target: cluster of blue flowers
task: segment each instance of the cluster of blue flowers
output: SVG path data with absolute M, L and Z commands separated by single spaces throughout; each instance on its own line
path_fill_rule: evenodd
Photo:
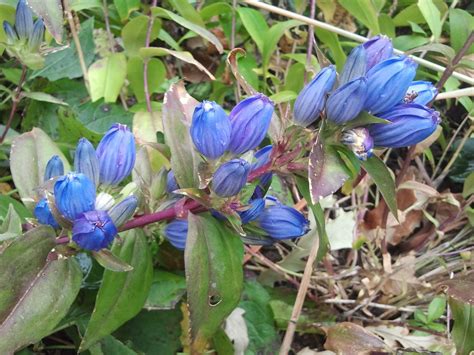
M 114 204 L 113 196 L 103 192 L 96 195 L 97 187 L 102 186 L 108 188 L 116 186 L 130 174 L 134 166 L 136 157 L 134 136 L 125 125 L 114 124 L 106 133 L 95 150 L 92 144 L 85 138 L 81 138 L 75 151 L 74 166 L 75 171 L 65 174 L 63 162 L 58 156 L 53 156 L 46 165 L 44 181 L 54 180 L 53 195 L 48 192 L 37 204 L 34 211 L 36 217 L 41 224 L 46 224 L 56 228 L 67 228 L 72 226 L 72 240 L 83 249 L 96 251 L 108 247 L 118 232 L 118 228 L 132 216 L 137 206 L 137 198 L 131 195 Z
M 327 120 L 337 125 L 343 125 L 356 118 L 363 110 L 391 122 L 387 124 L 379 123 L 343 132 L 341 141 L 350 146 L 360 158 L 365 159 L 372 153 L 373 147 L 388 147 L 393 148 L 410 146 L 418 143 L 430 136 L 435 130 L 440 121 L 439 113 L 427 106 L 437 94 L 437 89 L 428 81 L 413 81 L 416 74 L 417 64 L 407 56 L 394 56 L 391 40 L 383 36 L 376 36 L 365 43 L 353 48 L 338 79 L 334 65 L 323 68 L 301 92 L 295 102 L 294 111 L 294 119 L 297 124 L 306 127 L 313 123 L 323 114 Z
M 215 102 L 205 101 L 196 106 L 189 133 L 197 150 L 216 168 L 212 176 L 210 187 L 211 193 L 219 198 L 227 198 L 232 209 L 239 214 L 243 226 L 250 225 L 256 226 L 261 230 L 261 234 L 274 239 L 285 239 L 301 237 L 308 232 L 308 222 L 304 216 L 294 208 L 284 205 L 272 196 L 263 196 L 271 181 L 272 173 L 267 171 L 259 176 L 259 183 L 250 199 L 243 204 L 239 200 L 239 194 L 246 185 L 250 174 L 256 171 L 270 162 L 272 146 L 266 146 L 253 154 L 253 161 L 248 161 L 240 156 L 257 148 L 262 142 L 268 130 L 274 109 L 273 103 L 264 94 L 256 94 L 238 103 L 232 110 L 229 115 Z M 164 230 L 165 237 L 178 249 L 184 249 L 188 229 L 187 220 L 177 219 L 168 223 Z M 179 188 L 172 171 L 168 173 L 167 192 L 173 192 Z M 220 212 L 212 211 L 215 218 L 226 219 Z

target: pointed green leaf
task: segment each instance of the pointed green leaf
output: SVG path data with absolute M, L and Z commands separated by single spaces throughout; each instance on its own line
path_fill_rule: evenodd
M 105 102 L 115 102 L 125 81 L 127 65 L 125 55 L 122 53 L 112 53 L 107 57 L 99 60 L 92 64 L 88 70 L 90 89 L 90 95 L 93 103 L 98 100 L 103 97 Z
M 38 16 L 42 18 L 45 26 L 54 38 L 57 43 L 62 43 L 63 31 L 63 9 L 61 0 L 28 0 L 27 2 L 28 4 Z
M 151 254 L 144 232 L 140 229 L 134 229 L 122 234 L 122 241 L 116 239 L 111 249 L 112 253 L 126 263 L 133 267 L 133 270 L 128 272 L 116 272 L 108 270 L 104 272 L 103 280 L 97 296 L 95 307 L 90 320 L 85 334 L 80 346 L 80 351 L 86 350 L 104 337 L 110 334 L 130 319 L 139 313 L 145 303 L 152 282 L 153 270 Z
M 191 327 L 190 331 L 192 343 L 191 352 L 199 353 L 203 351 L 207 343 L 219 328 L 222 322 L 238 304 L 243 285 L 243 272 L 242 267 L 243 245 L 238 236 L 208 214 L 204 215 L 197 215 L 189 214 L 188 219 L 189 225 L 185 253 L 185 264 Z
M 132 11 L 137 10 L 140 8 L 140 0 L 113 0 L 115 7 L 116 8 L 122 22 L 126 21 Z
M 22 234 L 22 225 L 21 218 L 18 214 L 14 208 L 15 207 L 10 203 L 7 214 L 5 218 L 2 222 L 0 226 L 0 242 L 5 240 L 14 238 Z
M 432 33 L 436 41 L 438 40 L 441 34 L 442 29 L 441 16 L 440 12 L 432 0 L 418 0 L 418 7 L 429 26 Z
M 350 0 L 338 0 L 339 3 L 352 15 L 358 20 L 371 30 L 373 35 L 380 33 L 380 30 L 378 22 L 377 12 L 371 0 L 360 0 L 356 1 Z

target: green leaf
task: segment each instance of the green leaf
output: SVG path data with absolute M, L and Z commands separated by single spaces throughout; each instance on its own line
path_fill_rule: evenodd
M 287 90 L 283 90 L 285 91 L 281 91 L 269 97 L 275 104 L 280 104 L 278 103 L 287 102 L 296 99 L 297 95 L 298 96 L 296 92 Z
M 269 31 L 269 28 L 263 15 L 257 10 L 250 8 L 238 7 L 237 11 L 244 26 L 250 36 L 256 44 L 260 52 L 263 54 L 264 50 L 265 43 L 265 39 Z
M 121 33 L 124 46 L 126 52 L 128 56 L 138 56 L 139 49 L 145 46 L 146 39 L 146 35 L 148 27 L 149 17 L 144 15 L 139 15 L 128 22 L 122 29 Z M 151 32 L 150 39 L 152 41 L 157 38 L 159 32 L 161 28 L 161 22 L 157 18 L 153 24 Z
M 119 15 L 122 22 L 126 21 L 128 19 L 131 12 L 140 8 L 140 1 L 138 0 L 113 0 L 113 2 Z
M 9 354 L 27 345 L 38 341 L 52 332 L 56 326 L 65 315 L 75 298 L 80 288 L 82 274 L 75 259 L 73 258 L 55 260 L 47 255 L 55 245 L 54 240 L 55 235 L 52 228 L 42 226 L 28 232 L 22 237 L 16 239 L 1 252 L 0 263 L 0 284 L 10 286 L 0 289 L 0 353 Z
M 363 24 L 370 29 L 373 35 L 380 33 L 380 29 L 378 23 L 377 12 L 371 0 L 361 0 L 357 1 L 349 0 L 338 0 L 339 3 L 352 15 Z
M 84 124 L 79 121 L 73 117 L 70 117 L 66 115 L 58 115 L 58 132 L 61 142 L 73 144 L 76 145 L 80 138 L 85 137 L 94 144 L 96 144 L 101 140 L 102 135 L 92 131 L 85 127 Z
M 54 38 L 57 43 L 62 43 L 63 31 L 63 9 L 62 5 L 61 0 L 28 0 L 28 4 L 38 16 L 42 18 L 45 26 Z
M 51 81 L 54 81 L 63 78 L 67 78 L 71 79 L 81 77 L 83 75 L 77 53 L 76 45 L 73 41 L 68 48 L 59 50 L 58 52 L 51 53 L 46 56 L 44 68 L 33 72 L 29 79 L 32 79 L 39 76 L 44 77 Z M 94 19 L 93 17 L 81 23 L 81 28 L 79 32 L 79 38 L 84 56 L 84 61 L 86 66 L 89 66 L 92 62 L 95 56 L 95 47 L 93 37 Z
M 393 46 L 396 48 L 400 50 L 407 51 L 411 49 L 419 47 L 428 43 L 429 43 L 429 38 L 423 37 L 425 36 L 415 35 L 404 35 L 400 36 L 397 36 L 397 37 L 393 39 Z
M 144 307 L 148 310 L 157 310 L 174 309 L 176 305 L 182 297 L 186 291 L 186 281 L 184 277 L 162 270 L 155 270 L 151 288 Z
M 430 303 L 429 305 L 427 317 L 428 322 L 431 322 L 440 318 L 444 313 L 446 309 L 446 298 L 444 297 L 435 297 Z
M 279 22 L 271 27 L 268 32 L 264 34 L 264 40 L 262 53 L 263 57 L 263 67 L 267 69 L 272 55 L 276 49 L 278 43 L 285 32 L 289 29 L 297 26 L 303 24 L 299 21 L 293 20 L 289 20 L 287 21 Z
M 10 203 L 7 214 L 0 226 L 0 242 L 5 240 L 14 238 L 22 234 L 22 223 L 21 218 L 16 211 L 13 205 Z
M 242 267 L 243 245 L 238 236 L 208 214 L 204 215 L 197 215 L 189 214 L 188 219 L 189 225 L 185 253 L 185 265 L 187 284 L 188 301 L 190 314 L 191 351 L 197 353 L 201 352 L 220 326 L 224 319 L 229 315 L 239 302 L 243 284 L 243 272 Z
M 388 15 L 384 13 L 380 13 L 382 14 L 379 14 L 378 19 L 380 29 L 380 33 L 383 34 L 387 35 L 388 37 L 392 38 L 396 37 L 395 26 L 392 18 Z
M 92 252 L 92 254 L 98 263 L 107 270 L 118 272 L 128 272 L 133 270 L 133 267 L 116 256 L 108 249 L 103 249 L 97 252 Z
M 3 24 L 4 21 L 8 21 L 11 24 L 13 24 L 15 19 L 15 4 L 10 5 L 4 5 L 0 3 L 0 22 Z M 0 26 L 0 56 L 2 55 L 5 48 L 3 44 L 7 42 L 7 39 L 3 26 Z M 5 70 L 4 68 L 1 69 Z
M 362 111 L 356 118 L 348 122 L 344 127 L 345 130 L 351 129 L 356 127 L 365 126 L 369 124 L 373 124 L 380 123 L 387 124 L 391 123 L 387 120 L 374 116 L 370 114 L 366 111 Z
M 100 0 L 68 0 L 69 6 L 72 10 L 77 12 L 82 10 L 94 8 L 98 8 L 102 7 Z
M 344 163 L 337 152 L 330 146 L 326 144 L 323 144 L 319 136 L 312 148 L 309 157 L 309 166 L 308 173 L 309 187 L 311 195 L 311 201 L 314 205 L 321 199 L 337 191 L 349 177 L 348 170 L 344 167 Z
M 195 59 L 191 53 L 187 51 L 176 51 L 161 47 L 144 47 L 139 50 L 139 53 L 142 58 L 146 58 L 154 56 L 162 56 L 171 55 L 179 59 L 195 66 L 200 70 L 207 74 L 212 80 L 216 80 L 212 73 L 209 72 L 208 69 Z
M 70 170 L 70 166 L 66 158 L 53 141 L 39 128 L 35 128 L 31 131 L 23 134 L 15 138 L 12 143 L 10 158 L 10 168 L 15 185 L 22 199 L 31 199 L 35 197 L 35 189 L 43 183 L 45 167 L 50 158 L 54 155 L 58 155 L 62 160 L 66 172 Z M 28 169 L 25 169 L 25 163 L 28 163 Z
M 139 57 L 134 57 L 129 59 L 127 66 L 127 78 L 130 82 L 130 86 L 137 99 L 138 102 L 145 102 L 144 83 L 144 66 L 143 59 Z M 148 62 L 148 69 L 147 73 L 148 85 L 148 89 L 150 93 L 156 93 L 161 91 L 161 85 L 165 82 L 166 76 L 166 68 L 162 61 L 156 58 L 151 58 Z
M 22 92 L 20 96 L 25 97 L 38 101 L 47 102 L 56 104 L 61 105 L 68 106 L 68 104 L 61 100 L 49 94 L 42 92 Z
M 371 177 L 374 181 L 382 195 L 387 205 L 394 216 L 398 220 L 398 213 L 396 196 L 395 185 L 393 178 L 384 162 L 376 156 L 373 156 L 365 161 L 361 161 L 362 166 Z
M 111 251 L 124 262 L 132 266 L 133 270 L 129 272 L 116 272 L 105 270 L 103 280 L 98 293 L 95 306 L 85 334 L 82 340 L 79 351 L 84 351 L 101 339 L 112 332 L 140 312 L 145 302 L 151 285 L 153 268 L 151 253 L 145 236 L 143 230 L 139 229 L 135 229 L 122 234 L 123 241 L 115 240 L 113 245 Z
M 225 14 L 232 13 L 232 6 L 225 2 L 217 2 L 207 5 L 205 5 L 199 12 L 200 15 L 203 20 L 206 21 L 215 16 L 219 16 Z
M 453 59 L 455 55 L 455 51 L 450 47 L 449 46 L 438 43 L 431 43 L 411 50 L 406 54 L 410 54 L 414 53 L 427 51 L 430 52 L 435 52 L 439 53 L 443 55 L 448 59 L 451 60 Z
M 346 56 L 343 50 L 337 35 L 332 32 L 318 28 L 314 30 L 317 38 L 329 48 L 335 63 L 338 71 L 341 71 L 343 67 L 346 60 Z
M 20 217 L 22 221 L 23 223 L 25 219 L 26 218 L 31 218 L 32 216 L 31 212 L 24 205 L 18 201 L 9 196 L 5 195 L 0 195 L 0 219 L 5 219 L 10 207 L 10 205 L 13 206 L 16 212 Z
M 170 148 L 172 158 L 171 161 L 171 166 L 178 183 L 181 188 L 191 188 L 199 186 L 198 166 L 204 161 L 195 150 L 189 133 L 189 129 L 191 122 L 194 109 L 198 102 L 187 93 L 182 82 L 172 85 L 165 95 L 163 103 L 163 126 L 166 139 L 166 143 Z
M 84 125 L 88 129 L 100 133 L 105 133 L 113 123 L 120 123 L 128 125 L 132 124 L 133 113 L 125 111 L 121 104 L 106 104 L 101 100 L 94 103 L 87 102 L 77 107 L 78 118 Z
M 442 31 L 441 16 L 440 12 L 432 0 L 418 0 L 417 4 L 431 31 L 436 41 L 438 41 Z
M 410 22 L 418 24 L 427 23 L 417 4 L 413 2 L 413 4 L 405 8 L 397 14 L 394 18 L 394 23 L 396 27 L 405 26 L 410 26 Z M 446 2 L 442 0 L 433 0 L 433 2 L 437 8 L 440 12 L 442 17 L 448 9 Z
M 90 95 L 93 103 L 98 100 L 103 97 L 105 102 L 115 102 L 125 81 L 127 65 L 125 55 L 122 53 L 112 53 L 107 57 L 99 60 L 90 66 L 88 71 L 90 90 Z
M 467 198 L 474 193 L 474 172 L 471 172 L 465 180 L 462 194 L 464 198 Z
M 170 0 L 170 3 L 173 9 L 174 9 L 184 18 L 200 27 L 205 28 L 205 24 L 200 15 L 192 5 L 186 0 Z
M 456 346 L 457 354 L 464 355 L 470 354 L 474 349 L 474 339 L 471 334 L 474 334 L 474 301 L 472 297 L 472 291 L 474 288 L 474 279 L 471 275 L 460 277 L 444 282 L 440 287 L 447 291 L 448 297 L 448 303 L 449 303 L 454 321 L 454 325 L 451 332 L 453 340 Z
M 451 47 L 457 52 L 461 49 L 463 45 L 466 41 L 470 34 L 474 29 L 474 18 L 471 14 L 464 10 L 460 9 L 456 9 L 450 8 L 449 11 L 450 40 Z M 474 44 L 469 49 L 466 54 L 470 54 L 474 53 Z
M 193 32 L 212 43 L 215 46 L 219 53 L 223 53 L 223 47 L 219 39 L 212 33 L 203 27 L 199 26 L 192 22 L 163 8 L 158 7 L 156 8 L 152 8 L 152 13 L 153 15 L 173 20 L 175 22 L 181 26 L 186 28 Z

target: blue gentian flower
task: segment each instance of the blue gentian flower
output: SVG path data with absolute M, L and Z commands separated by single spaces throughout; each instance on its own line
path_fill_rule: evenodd
M 337 73 L 335 67 L 331 65 L 322 69 L 303 89 L 299 94 L 294 105 L 294 119 L 295 123 L 301 126 L 306 127 L 317 120 L 325 106 L 326 96 L 332 89 L 336 80 Z
M 54 185 L 54 189 L 55 203 L 58 210 L 63 216 L 73 221 L 81 214 L 93 210 L 95 207 L 95 201 L 96 195 L 95 187 L 92 181 L 83 174 L 71 172 L 59 178 Z
M 374 146 L 395 148 L 411 146 L 417 144 L 430 136 L 436 129 L 440 121 L 440 116 L 438 112 L 434 110 L 418 104 L 403 104 L 397 106 L 390 110 L 379 115 L 382 119 L 383 118 L 392 122 L 388 124 L 373 124 L 369 126 L 369 131 L 374 141 Z
M 164 235 L 169 242 L 176 248 L 181 250 L 185 250 L 186 241 L 188 230 L 188 224 L 187 220 L 176 219 L 169 223 L 168 223 L 164 230 Z
M 218 195 L 222 197 L 230 197 L 238 194 L 245 185 L 250 171 L 250 164 L 242 159 L 234 159 L 220 165 L 214 174 L 212 180 L 212 190 Z
M 88 211 L 78 216 L 78 217 L 74 222 L 72 232 L 72 238 L 75 243 L 82 248 L 87 250 L 98 251 L 108 247 L 118 232 L 116 227 L 107 212 L 103 211 Z
M 37 19 L 35 23 L 34 24 L 32 32 L 29 38 L 28 43 L 29 48 L 33 51 L 37 51 L 43 41 L 44 31 L 45 26 L 42 19 Z
M 374 144 L 373 139 L 370 135 L 368 129 L 363 127 L 360 127 L 349 130 L 342 132 L 341 142 L 349 147 L 359 159 L 364 160 L 368 158 L 372 155 L 373 151 Z
M 100 181 L 102 184 L 112 186 L 117 185 L 131 173 L 135 164 L 136 152 L 134 137 L 126 125 L 118 124 L 114 124 L 106 133 L 100 142 L 97 148 L 97 155 L 99 160 L 100 172 Z
M 257 221 L 258 225 L 271 237 L 275 239 L 288 239 L 300 237 L 307 233 L 309 229 L 309 221 L 298 211 L 291 207 L 280 204 L 277 204 L 272 206 L 265 208 L 258 218 Z
M 18 42 L 18 37 L 16 31 L 8 21 L 4 21 L 3 24 L 3 26 L 5 33 L 7 37 L 7 43 L 10 44 L 14 44 L 17 40 Z
M 166 190 L 169 194 L 170 193 L 179 189 L 179 186 L 176 179 L 173 171 L 171 170 L 170 170 L 167 175 L 167 179 Z
M 404 99 L 404 103 L 414 103 L 422 105 L 426 105 L 434 99 L 438 93 L 438 91 L 434 85 L 430 82 L 426 81 L 413 81 L 407 91 Z
M 93 146 L 90 141 L 85 138 L 81 138 L 78 143 L 75 153 L 74 163 L 75 171 L 83 174 L 87 176 L 97 187 L 99 183 L 99 177 L 100 173 L 99 166 L 99 161 L 97 157 L 96 152 Z
M 21 39 L 28 39 L 32 33 L 34 25 L 33 22 L 33 17 L 31 9 L 27 5 L 25 0 L 19 0 L 16 10 L 15 23 L 15 27 L 17 35 Z
M 367 67 L 365 68 L 368 70 L 375 66 L 377 64 L 393 56 L 393 46 L 391 41 L 387 36 L 379 35 L 372 38 L 363 44 L 363 46 L 366 52 Z
M 138 199 L 132 195 L 127 197 L 109 210 L 108 213 L 113 222 L 116 227 L 120 227 L 132 217 L 138 205 Z
M 262 198 L 258 198 L 250 201 L 248 208 L 244 210 L 239 212 L 240 217 L 243 225 L 251 222 L 257 219 L 265 207 L 265 200 Z
M 231 127 L 231 138 L 229 146 L 229 150 L 235 154 L 242 154 L 257 147 L 265 137 L 268 130 L 274 109 L 273 103 L 269 98 L 262 94 L 257 94 L 243 100 L 236 105 L 230 113 Z
M 64 174 L 64 166 L 62 161 L 59 156 L 55 155 L 48 161 L 48 162 L 45 169 L 44 180 L 45 181 L 46 181 L 54 177 L 60 176 Z
M 251 172 L 255 171 L 261 168 L 270 161 L 270 157 L 272 152 L 272 145 L 269 145 L 262 148 L 254 153 L 255 162 L 251 164 Z M 273 174 L 271 172 L 267 172 L 260 176 L 260 181 L 259 185 L 260 185 L 264 188 L 271 183 L 272 178 Z
M 56 229 L 60 227 L 56 220 L 55 219 L 51 211 L 46 198 L 44 198 L 39 201 L 35 207 L 34 212 L 34 214 L 37 219 L 40 223 L 45 225 L 49 225 Z
M 367 61 L 366 57 L 366 53 L 365 49 L 363 45 L 359 45 L 353 49 L 347 59 L 342 72 L 339 79 L 339 87 L 357 78 L 365 76 L 366 72 Z
M 381 62 L 368 71 L 367 76 L 367 97 L 364 108 L 372 114 L 377 114 L 388 110 L 402 101 L 416 73 L 417 64 L 409 58 L 404 56 L 399 56 Z
M 193 142 L 199 152 L 209 159 L 216 159 L 223 155 L 229 145 L 231 134 L 231 126 L 230 119 L 220 105 L 210 101 L 203 101 L 202 103 L 198 104 L 194 110 L 190 132 Z
M 327 100 L 326 109 L 326 115 L 328 119 L 334 123 L 341 125 L 357 117 L 362 110 L 367 96 L 367 81 L 364 77 L 360 77 L 349 82 L 341 86 L 332 93 Z

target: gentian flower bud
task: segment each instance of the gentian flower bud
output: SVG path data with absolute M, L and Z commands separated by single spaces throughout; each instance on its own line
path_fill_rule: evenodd
M 327 93 L 332 90 L 335 82 L 337 73 L 335 67 L 332 65 L 322 69 L 312 80 L 309 84 L 307 84 L 299 94 L 294 105 L 294 120 L 296 124 L 305 127 L 316 121 L 319 117 L 325 105 Z
M 25 0 L 19 0 L 16 10 L 15 27 L 17 34 L 20 39 L 27 39 L 31 36 L 33 29 L 33 19 L 32 12 L 28 6 Z
M 37 219 L 40 223 L 45 225 L 49 225 L 56 229 L 60 227 L 56 220 L 55 219 L 50 209 L 46 198 L 44 198 L 39 201 L 34 210 L 34 214 Z
M 81 138 L 78 143 L 75 153 L 74 163 L 75 171 L 86 175 L 97 187 L 99 183 L 99 177 L 100 173 L 99 166 L 99 161 L 97 157 L 96 152 L 92 144 L 85 138 Z
M 37 51 L 39 48 L 43 40 L 44 32 L 44 24 L 42 19 L 37 19 L 35 23 L 31 34 L 29 38 L 28 45 L 30 50 L 33 51 Z
M 59 178 L 54 185 L 54 192 L 56 207 L 61 214 L 70 220 L 74 221 L 81 214 L 93 210 L 95 207 L 95 187 L 91 180 L 83 174 L 71 172 Z
M 373 124 L 369 126 L 369 131 L 374 141 L 374 146 L 395 148 L 411 146 L 416 144 L 422 141 L 431 135 L 436 129 L 441 120 L 438 112 L 434 110 L 418 104 L 403 104 L 395 107 L 389 111 L 382 113 L 380 117 L 392 122 L 388 124 Z
M 365 109 L 374 115 L 388 110 L 402 101 L 416 73 L 417 64 L 412 60 L 405 56 L 400 56 L 382 61 L 367 72 L 367 98 L 365 104 Z
M 367 66 L 366 70 L 368 70 L 380 62 L 389 58 L 393 56 L 393 46 L 391 41 L 388 37 L 379 35 L 372 38 L 363 44 L 364 49 L 366 50 L 366 54 Z
M 100 142 L 97 148 L 97 155 L 99 160 L 100 172 L 100 183 L 107 185 L 117 185 L 131 173 L 135 163 L 136 153 L 134 137 L 126 125 L 118 124 L 114 124 L 106 133 Z
M 367 128 L 360 127 L 345 131 L 342 133 L 341 142 L 349 147 L 360 160 L 365 160 L 371 156 L 373 152 L 373 148 L 374 144 L 372 137 L 371 137 Z
M 107 212 L 103 211 L 89 211 L 80 215 L 74 222 L 72 233 L 72 238 L 74 242 L 82 248 L 88 250 L 98 251 L 109 246 L 118 232 L 116 227 Z
M 170 170 L 167 175 L 167 179 L 166 190 L 169 194 L 170 193 L 179 189 L 179 186 L 176 179 L 173 171 L 171 170 Z
M 235 154 L 242 154 L 257 147 L 265 137 L 268 130 L 274 109 L 273 103 L 269 98 L 262 94 L 256 94 L 241 101 L 233 108 L 230 114 L 231 128 L 231 138 L 229 146 L 229 150 Z
M 326 115 L 329 120 L 337 124 L 343 124 L 357 117 L 362 110 L 367 96 L 367 80 L 363 77 L 351 81 L 341 86 L 332 93 L 327 100 L 326 109 Z
M 164 230 L 164 234 L 167 240 L 176 248 L 181 250 L 185 249 L 186 240 L 188 231 L 188 224 L 187 220 L 175 219 L 166 226 Z
M 129 196 L 113 207 L 108 211 L 109 215 L 113 222 L 116 227 L 120 227 L 122 225 L 132 217 L 138 205 L 138 200 L 134 195 Z
M 54 177 L 63 175 L 64 173 L 64 166 L 62 161 L 59 156 L 55 155 L 48 161 L 48 162 L 45 169 L 44 180 L 45 181 L 46 181 Z
M 231 124 L 229 118 L 220 105 L 210 101 L 203 101 L 202 103 L 198 104 L 194 110 L 190 132 L 193 142 L 199 152 L 210 159 L 216 159 L 223 155 L 227 149 L 230 141 L 231 133 Z
M 434 99 L 438 93 L 438 91 L 434 85 L 430 82 L 426 81 L 413 81 L 407 91 L 404 99 L 404 103 L 414 103 L 422 105 L 426 105 Z
M 258 225 L 271 237 L 277 239 L 288 239 L 300 237 L 307 233 L 309 229 L 309 222 L 300 212 L 293 208 L 285 205 L 278 204 L 264 209 L 264 210 L 257 219 Z
M 220 165 L 214 174 L 212 180 L 212 190 L 218 195 L 222 197 L 230 197 L 238 194 L 245 185 L 250 171 L 250 164 L 242 159 L 234 159 Z
M 13 44 L 19 39 L 15 30 L 12 26 L 8 21 L 4 21 L 3 23 L 3 27 L 6 35 L 8 44 Z
M 112 195 L 109 194 L 104 192 L 100 192 L 97 196 L 95 202 L 95 208 L 96 210 L 100 210 L 107 211 L 114 206 L 115 202 L 115 200 Z
M 365 76 L 366 72 L 366 61 L 367 61 L 365 48 L 361 44 L 353 49 L 347 59 L 340 77 L 339 81 L 339 85 L 341 86 L 357 78 Z
M 251 222 L 258 218 L 262 211 L 264 210 L 265 206 L 265 200 L 262 198 L 256 198 L 258 199 L 253 199 L 250 203 L 247 209 L 239 212 L 240 217 L 243 225 Z

